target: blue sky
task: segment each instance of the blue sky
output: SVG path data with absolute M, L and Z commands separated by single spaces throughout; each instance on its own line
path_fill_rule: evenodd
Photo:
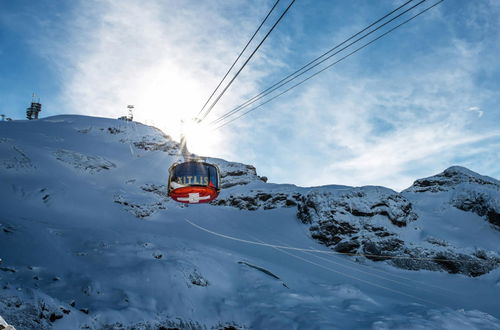
M 447 0 L 439 6 L 294 90 L 219 131 L 202 126 L 199 134 L 191 134 L 190 148 L 197 153 L 253 164 L 273 182 L 303 185 L 341 184 L 352 185 L 383 185 L 399 190 L 409 186 L 414 179 L 435 174 L 452 165 L 461 165 L 483 174 L 500 178 L 500 60 L 500 1 Z M 195 116 L 274 1 L 181 1 L 149 0 L 53 1 L 0 0 L 0 112 L 15 119 L 23 119 L 33 91 L 39 95 L 43 104 L 42 116 L 72 113 L 106 117 L 116 117 L 126 114 L 126 104 L 135 104 L 137 121 L 157 126 L 176 139 L 180 134 L 180 119 Z M 402 3 L 394 0 L 321 1 L 317 0 L 297 0 L 287 15 L 207 118 L 213 119 L 236 106 Z M 283 10 L 288 2 L 283 0 L 278 9 Z M 427 0 L 421 8 L 436 1 Z

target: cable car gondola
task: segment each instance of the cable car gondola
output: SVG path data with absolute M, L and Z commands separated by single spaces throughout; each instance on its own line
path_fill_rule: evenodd
M 201 161 L 195 160 L 190 160 L 178 163 L 172 165 L 169 170 L 168 195 L 176 201 L 183 203 L 207 203 L 217 198 L 220 191 L 220 171 L 216 165 Z

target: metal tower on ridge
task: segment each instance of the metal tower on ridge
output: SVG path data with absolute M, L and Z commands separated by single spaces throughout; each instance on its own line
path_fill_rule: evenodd
M 36 95 L 34 92 L 32 95 L 32 100 L 31 105 L 30 107 L 26 109 L 26 116 L 28 120 L 34 120 L 38 119 L 39 114 L 41 111 L 42 104 L 40 103 L 40 99 L 36 97 Z

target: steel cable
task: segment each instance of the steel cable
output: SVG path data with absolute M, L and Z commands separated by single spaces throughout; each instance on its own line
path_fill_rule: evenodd
M 375 21 L 366 27 L 332 48 L 315 59 L 306 64 L 300 68 L 279 81 L 274 84 L 240 105 L 228 112 L 223 115 L 217 119 L 211 122 L 211 125 L 221 121 L 236 112 L 240 109 L 245 107 L 254 102 L 251 101 L 256 101 L 262 97 L 266 96 L 271 89 L 284 82 L 285 84 L 294 79 L 288 80 L 290 78 L 302 71 L 335 50 L 375 25 L 399 10 L 414 0 L 409 0 L 402 5 Z M 308 69 L 308 70 L 314 68 L 312 67 Z M 306 69 L 303 73 L 307 72 Z M 283 84 L 278 87 L 279 89 Z M 410 10 L 414 8 L 413 6 Z
M 257 29 L 252 36 L 243 49 L 239 54 L 236 59 L 231 66 L 217 86 L 205 103 L 199 112 L 197 116 L 201 116 L 200 115 L 219 88 L 230 72 L 248 47 L 262 27 L 279 2 L 281 0 L 277 0 L 268 13 Z
M 410 18 L 387 31 L 381 35 L 372 40 L 336 61 L 332 63 L 303 80 L 260 104 L 250 109 L 239 116 L 232 119 L 215 128 L 215 130 L 219 129 L 229 124 L 251 112 L 270 102 L 280 96 L 295 88 L 314 77 L 347 58 L 351 56 L 378 40 L 400 27 L 407 23 L 443 2 L 445 0 L 441 0 L 436 3 L 429 7 L 428 7 Z
M 200 122 L 204 120 L 212 110 L 227 90 L 238 76 L 246 65 L 271 33 L 286 14 L 290 8 L 295 2 L 297 0 L 292 0 L 291 2 L 285 10 L 271 28 L 261 41 L 250 55 L 243 64 L 241 68 L 240 68 L 222 91 L 208 109 L 205 113 L 200 119 Z

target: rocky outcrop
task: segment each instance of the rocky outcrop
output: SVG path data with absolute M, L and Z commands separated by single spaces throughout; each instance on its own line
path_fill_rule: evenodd
M 401 195 L 389 189 L 381 187 L 360 187 L 362 188 L 343 189 L 339 192 L 335 191 L 319 191 L 310 193 L 303 197 L 298 208 L 298 218 L 304 223 L 310 223 L 341 218 L 345 219 L 350 217 L 349 222 L 355 217 L 363 219 L 368 219 L 377 216 L 381 216 L 397 227 L 405 227 L 409 222 L 417 220 L 417 215 L 413 212 L 411 203 Z
M 229 162 L 222 159 L 214 158 L 208 158 L 207 161 L 216 165 L 219 167 L 221 174 L 221 188 L 226 189 L 237 186 L 244 185 L 248 184 L 252 182 L 261 182 L 267 180 L 267 178 L 258 176 L 256 170 L 255 166 L 234 162 Z
M 451 204 L 458 209 L 475 213 L 480 216 L 484 217 L 493 225 L 498 229 L 500 229 L 500 201 L 499 203 L 500 194 L 493 194 L 490 192 L 482 192 L 472 191 L 462 191 L 456 194 L 456 196 L 451 200 Z
M 431 177 L 417 180 L 410 188 L 406 189 L 403 193 L 444 193 L 448 192 L 450 197 L 448 203 L 452 206 L 466 212 L 472 212 L 484 218 L 498 229 L 500 229 L 500 181 L 489 177 L 480 175 L 463 167 L 453 166 L 441 173 Z
M 362 256 L 374 261 L 386 261 L 397 267 L 410 270 L 420 270 L 445 271 L 451 273 L 458 273 L 473 277 L 486 274 L 500 265 L 500 258 L 496 253 L 481 251 L 470 254 L 466 254 L 441 240 L 435 239 L 427 244 L 416 245 L 412 242 L 408 242 L 402 239 L 404 233 L 414 229 L 408 226 L 419 219 L 410 201 L 403 196 L 389 189 L 378 187 L 362 187 L 340 192 L 314 192 L 304 196 L 298 205 L 297 217 L 304 223 L 310 225 L 310 233 L 312 238 L 340 253 L 355 256 Z
M 412 186 L 401 193 L 382 187 L 362 187 L 356 188 L 335 186 L 304 188 L 287 185 L 265 184 L 268 178 L 259 176 L 254 166 L 220 159 L 200 157 L 210 163 L 216 164 L 220 168 L 222 193 L 211 205 L 231 207 L 250 211 L 283 208 L 295 208 L 298 220 L 308 226 L 311 238 L 340 253 L 363 256 L 374 261 L 384 261 L 401 268 L 415 270 L 423 269 L 475 276 L 484 274 L 499 266 L 499 256 L 495 253 L 484 250 L 476 251 L 457 247 L 441 238 L 431 236 L 409 239 L 418 227 L 420 210 L 415 209 L 413 202 L 437 196 L 446 203 L 443 208 L 455 208 L 468 212 L 472 212 L 486 219 L 496 228 L 500 228 L 500 183 L 495 179 L 480 175 L 462 167 L 454 166 L 433 177 L 416 180 Z M 113 201 L 138 218 L 147 218 L 166 208 L 170 200 L 167 195 L 166 185 L 155 183 L 136 185 L 135 179 L 127 181 L 131 189 L 116 192 Z M 164 152 L 181 161 L 179 144 L 158 130 L 150 130 L 141 135 L 127 127 L 107 125 L 97 128 L 78 131 L 82 133 L 104 135 L 123 143 L 128 143 L 132 148 L 153 152 Z M 54 154 L 57 159 L 76 168 L 93 174 L 117 166 L 102 157 L 82 154 L 68 150 L 59 149 Z M 193 274 L 190 284 L 204 286 Z M 4 147 L 12 141 L 4 140 Z
M 2 323 L 7 324 L 2 318 L 4 322 L 0 322 L 0 329 L 14 329 L 14 324 L 17 329 L 50 329 L 53 327 L 53 323 L 62 318 L 70 312 L 70 310 L 63 307 L 59 307 L 40 299 L 37 300 L 33 299 L 26 301 L 16 296 L 0 296 L 0 310 L 2 310 L 5 318 L 12 325 L 2 325 Z
M 296 207 L 298 205 L 298 201 L 301 199 L 301 195 L 297 193 L 279 193 L 257 192 L 253 192 L 250 194 L 229 195 L 228 197 L 221 197 L 211 203 L 212 205 L 221 206 L 229 206 L 244 210 L 254 211 L 259 209 L 270 210 L 270 209 Z
M 14 140 L 6 138 L 0 138 L 0 169 L 13 170 L 23 170 L 35 168 L 31 160 L 28 156 L 24 150 L 14 144 Z
M 444 271 L 473 277 L 485 274 L 500 266 L 500 258 L 497 253 L 483 250 L 479 252 L 456 247 L 442 239 L 434 237 L 429 237 L 423 240 L 413 241 L 405 238 L 417 229 L 412 223 L 418 223 L 419 214 L 412 203 L 412 198 L 422 194 L 442 194 L 450 200 L 448 206 L 475 213 L 488 219 L 493 225 L 498 226 L 499 217 L 497 181 L 460 167 L 453 167 L 436 176 L 416 181 L 415 185 L 401 193 L 382 187 L 364 187 L 354 188 L 344 187 L 334 188 L 324 187 L 310 188 L 307 193 L 300 189 L 282 189 L 272 186 L 268 189 L 248 190 L 237 190 L 232 194 L 218 197 L 211 205 L 233 207 L 244 210 L 266 210 L 289 207 L 297 209 L 297 217 L 302 223 L 307 224 L 312 238 L 338 252 L 343 254 L 363 256 L 374 261 L 385 261 L 397 267 L 412 270 L 421 270 Z M 253 174 L 253 181 L 258 179 L 253 168 L 240 164 L 240 171 L 233 171 L 234 178 Z
M 116 165 L 100 156 L 94 155 L 89 155 L 83 154 L 75 151 L 60 149 L 53 153 L 55 158 L 60 161 L 69 165 L 74 168 L 91 174 L 95 174 L 103 170 L 109 170 L 116 167 Z
M 460 185 L 469 184 L 473 184 L 485 187 L 498 189 L 500 185 L 499 181 L 489 177 L 480 175 L 463 167 L 457 166 L 452 166 L 441 173 L 431 177 L 416 180 L 411 187 L 405 190 L 407 192 L 431 192 L 448 191 Z
M 129 180 L 129 184 L 132 185 L 129 192 L 117 192 L 113 198 L 114 203 L 121 205 L 125 208 L 124 209 L 138 218 L 146 218 L 161 210 L 165 210 L 169 199 L 167 195 L 167 187 L 163 185 L 149 184 L 145 184 L 139 187 L 133 185 L 136 180 Z
M 150 135 L 144 136 L 138 141 L 133 141 L 132 143 L 134 147 L 140 149 L 148 151 L 160 151 L 165 152 L 169 155 L 174 156 L 178 155 L 179 157 L 181 156 L 180 147 L 179 143 L 172 140 L 169 136 L 162 134 L 158 134 L 156 135 Z M 125 139 L 121 141 L 127 144 L 128 140 Z
M 394 230 L 400 227 L 405 227 L 409 223 L 417 219 L 417 215 L 413 212 L 411 203 L 392 190 L 380 187 L 364 187 L 360 188 L 353 188 L 346 191 L 323 191 L 313 192 L 303 196 L 298 205 L 297 217 L 305 224 L 309 224 L 312 238 L 316 239 L 339 252 L 346 253 L 357 253 L 361 248 L 372 249 L 382 249 L 386 251 L 391 251 L 400 246 L 402 242 L 396 238 L 397 234 Z

